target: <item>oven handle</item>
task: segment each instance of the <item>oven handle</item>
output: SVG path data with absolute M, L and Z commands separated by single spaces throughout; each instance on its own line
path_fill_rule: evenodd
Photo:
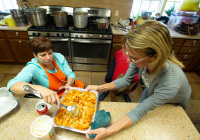
M 69 41 L 69 38 L 59 38 L 61 39 L 57 38 L 59 39 L 55 38 L 47 37 L 52 41 Z M 32 39 L 36 37 L 34 37 L 29 37 L 30 42 L 32 40 L 34 40 Z
M 92 43 L 90 44 L 95 43 L 108 44 L 112 43 L 111 42 L 111 40 L 100 40 L 86 39 L 71 39 L 71 42 L 86 43 Z

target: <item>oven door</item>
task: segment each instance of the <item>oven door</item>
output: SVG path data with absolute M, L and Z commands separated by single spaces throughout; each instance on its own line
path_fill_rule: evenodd
M 108 62 L 110 53 L 111 45 L 111 40 L 107 40 L 89 39 L 79 39 L 73 38 L 71 39 L 72 57 L 72 63 L 78 63 L 95 64 L 106 64 L 107 66 Z
M 53 52 L 57 52 L 63 54 L 68 62 L 69 62 L 73 61 L 71 59 L 71 50 L 70 45 L 69 38 L 60 38 L 52 37 L 48 37 L 52 42 L 52 48 Z M 30 42 L 34 37 L 29 37 Z

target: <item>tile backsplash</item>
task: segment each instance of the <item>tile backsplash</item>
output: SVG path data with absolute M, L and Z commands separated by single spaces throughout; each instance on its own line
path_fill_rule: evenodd
M 72 7 L 91 7 L 106 8 L 111 10 L 111 21 L 114 22 L 119 21 L 120 18 L 125 19 L 129 18 L 132 6 L 133 0 L 102 0 L 98 1 L 94 0 L 28 0 L 31 6 L 31 8 L 35 8 L 35 6 L 43 6 L 54 5 L 58 5 Z M 119 12 L 118 16 L 115 16 L 115 13 L 117 9 Z M 20 5 L 21 1 L 22 0 L 17 0 L 18 5 Z

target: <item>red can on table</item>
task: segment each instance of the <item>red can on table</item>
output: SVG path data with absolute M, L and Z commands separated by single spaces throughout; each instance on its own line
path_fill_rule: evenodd
M 43 115 L 50 115 L 47 105 L 43 103 L 39 104 L 37 107 L 37 111 L 40 116 Z

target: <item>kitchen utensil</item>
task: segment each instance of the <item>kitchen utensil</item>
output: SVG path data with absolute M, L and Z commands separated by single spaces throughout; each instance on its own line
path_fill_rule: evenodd
M 64 11 L 57 11 L 52 13 L 54 20 L 54 24 L 55 22 L 56 27 L 66 27 L 67 25 L 68 13 Z
M 115 29 L 119 29 L 123 31 L 128 32 L 126 29 L 122 28 L 120 27 L 122 26 L 114 25 L 112 22 L 111 24 Z
M 0 118 L 4 117 L 4 116 L 12 111 L 17 105 L 18 104 L 16 99 L 14 98 L 12 94 L 10 94 L 8 90 L 7 91 L 6 87 L 2 87 L 1 89 L 0 87 Z
M 74 27 L 79 28 L 86 28 L 88 23 L 88 13 L 84 12 L 77 12 L 75 13 L 74 14 L 74 18 L 73 16 L 74 20 Z
M 44 26 L 46 25 L 47 21 L 46 9 L 40 8 L 37 8 L 33 9 L 29 9 L 28 12 L 30 17 L 31 23 L 32 25 L 37 27 Z
M 101 19 L 96 19 L 98 29 L 108 29 L 109 25 L 109 20 L 108 19 L 100 18 Z
M 11 9 L 10 11 L 13 17 L 19 17 L 24 16 L 24 10 L 16 9 Z
M 72 116 L 78 116 L 80 113 L 80 109 L 78 108 L 76 108 L 78 107 L 74 105 L 70 106 L 67 106 L 61 103 L 60 104 L 62 108 L 63 106 L 63 108 L 68 110 L 68 112 L 72 113 Z M 24 85 L 23 88 L 24 91 L 31 93 L 41 98 L 42 98 L 41 94 L 34 89 L 28 85 Z M 55 104 L 57 105 L 57 101 Z
M 18 26 L 19 27 L 27 25 L 28 23 L 27 19 L 25 15 L 24 10 L 16 9 L 11 9 L 10 11 L 15 21 L 17 27 Z

